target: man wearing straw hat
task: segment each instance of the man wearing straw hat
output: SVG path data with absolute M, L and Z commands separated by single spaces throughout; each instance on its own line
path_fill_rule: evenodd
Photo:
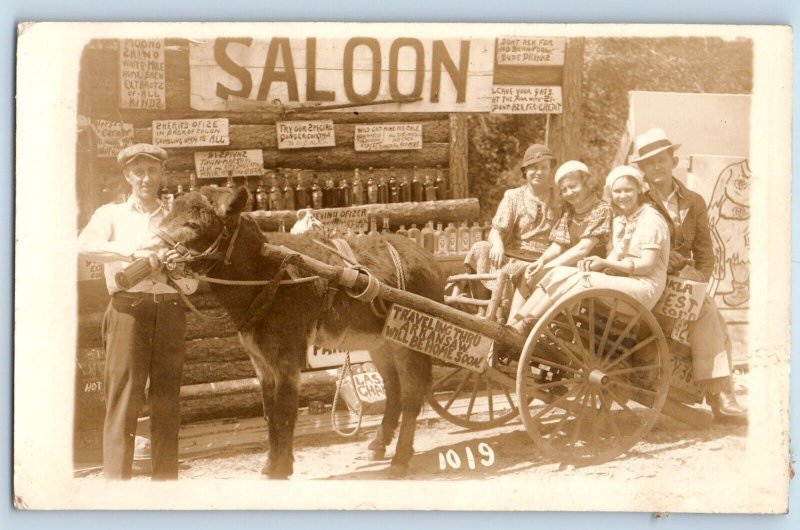
M 679 161 L 674 152 L 680 145 L 671 142 L 663 129 L 653 128 L 636 137 L 636 155 L 632 161 L 641 169 L 651 190 L 651 196 L 662 204 L 674 226 L 669 263 L 669 273 L 707 282 L 711 275 L 715 261 L 708 219 L 708 210 L 705 202 L 699 194 L 690 190 L 671 174 Z M 716 422 L 747 423 L 746 410 L 737 402 L 733 391 L 731 346 L 725 321 L 711 298 L 707 294 L 697 321 L 689 322 L 689 339 L 693 360 L 693 375 L 695 380 L 707 382 L 706 401 L 712 409 Z

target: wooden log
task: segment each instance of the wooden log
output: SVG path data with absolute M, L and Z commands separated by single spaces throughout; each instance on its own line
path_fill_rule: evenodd
M 450 174 L 448 180 L 450 189 L 448 196 L 455 199 L 466 198 L 468 194 L 468 127 L 467 116 L 463 114 L 450 114 L 450 130 L 449 163 Z
M 419 150 L 395 151 L 356 152 L 351 147 L 330 147 L 322 148 L 275 150 L 265 150 L 263 154 L 265 167 L 272 168 L 278 167 L 289 168 L 312 168 L 334 170 L 351 170 L 356 167 L 362 168 L 371 167 L 402 167 L 411 168 L 415 166 L 435 167 L 436 165 L 447 166 L 449 145 L 445 143 L 431 143 Z M 179 152 L 173 148 L 165 165 L 168 171 L 195 171 L 194 154 L 182 148 Z M 113 174 L 120 171 L 114 158 L 99 158 L 98 163 L 98 171 L 108 174 Z M 216 149 L 211 146 L 205 150 Z
M 527 338 L 512 328 L 482 319 L 418 295 L 380 284 L 380 296 L 385 302 L 396 303 L 426 313 L 454 324 L 482 334 L 515 350 L 521 351 Z M 341 280 L 342 268 L 324 263 L 304 255 L 298 255 L 297 262 L 298 266 L 325 279 Z M 295 251 L 265 243 L 262 247 L 261 254 L 276 262 L 280 262 Z M 355 292 L 362 292 L 368 287 L 369 279 L 366 274 L 359 273 L 354 283 Z
M 585 38 L 568 38 L 566 47 L 563 74 L 562 96 L 563 113 L 551 115 L 550 128 L 547 135 L 549 146 L 559 161 L 582 158 L 581 129 L 582 114 L 581 112 L 582 92 L 583 60 Z
M 272 124 L 254 124 L 240 125 L 234 124 L 229 126 L 229 136 L 230 144 L 226 146 L 180 148 L 180 152 L 187 152 L 217 150 L 248 149 L 265 149 L 274 150 L 278 148 L 276 125 Z M 448 122 L 427 120 L 422 123 L 422 134 L 423 146 L 439 143 L 445 143 L 449 141 L 449 129 Z M 353 147 L 356 124 L 344 123 L 336 123 L 334 127 L 335 145 L 341 147 Z M 152 127 L 134 129 L 134 142 L 141 142 L 152 143 Z M 332 119 L 326 116 L 317 119 Z
M 471 199 L 385 204 L 373 204 L 360 207 L 366 209 L 368 215 L 380 218 L 385 216 L 389 217 L 391 229 L 396 230 L 402 223 L 408 228 L 412 223 L 416 223 L 420 228 L 428 221 L 433 220 L 444 223 L 451 222 L 470 221 L 478 218 L 480 205 L 477 199 Z M 270 212 L 260 211 L 250 212 L 246 214 L 255 220 L 263 231 L 277 231 L 283 221 L 288 231 L 297 219 L 296 212 L 286 210 Z M 324 209 L 319 211 L 346 211 L 346 207 L 345 208 Z
M 204 338 L 199 339 L 187 340 L 186 342 L 185 365 L 196 363 L 213 363 L 226 364 L 232 361 L 249 361 L 249 356 L 243 348 L 237 336 L 230 336 L 226 337 Z
M 255 377 L 255 371 L 250 360 L 241 360 L 239 361 L 232 361 L 216 362 L 212 361 L 202 362 L 186 362 L 183 369 L 182 386 L 203 383 L 250 378 Z

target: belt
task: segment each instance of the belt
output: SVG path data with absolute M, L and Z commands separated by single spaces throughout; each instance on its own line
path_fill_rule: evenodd
M 142 302 L 148 302 L 157 303 L 179 299 L 179 293 L 162 293 L 136 292 L 120 291 L 113 294 L 114 298 L 115 297 Z

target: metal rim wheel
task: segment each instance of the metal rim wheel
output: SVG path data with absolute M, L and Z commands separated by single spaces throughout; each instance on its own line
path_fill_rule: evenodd
M 502 425 L 519 415 L 512 395 L 514 382 L 514 367 L 491 362 L 483 373 L 477 373 L 470 370 L 449 364 L 445 365 L 446 371 L 442 376 L 434 380 L 426 395 L 429 405 L 443 418 L 456 425 L 473 430 L 487 429 Z
M 560 300 L 540 318 L 529 335 L 520 358 L 517 375 L 517 393 L 520 412 L 525 427 L 538 448 L 549 458 L 573 465 L 589 465 L 609 461 L 630 449 L 652 429 L 666 400 L 670 382 L 669 352 L 664 334 L 652 313 L 637 300 L 624 293 L 608 289 L 594 288 Z

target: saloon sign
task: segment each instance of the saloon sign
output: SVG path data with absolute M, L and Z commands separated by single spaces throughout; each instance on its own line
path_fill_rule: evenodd
M 190 49 L 191 106 L 198 110 L 227 111 L 229 98 L 288 105 L 317 104 L 362 104 L 358 111 L 387 112 L 560 112 L 560 100 L 550 105 L 532 105 L 529 96 L 522 105 L 499 105 L 495 90 L 493 106 L 493 87 L 514 85 L 531 88 L 525 93 L 538 94 L 543 85 L 550 85 L 547 94 L 560 99 L 560 69 L 563 64 L 566 39 L 550 37 L 505 37 L 497 39 L 443 39 L 354 37 L 349 39 L 276 37 L 265 39 L 243 36 L 191 42 Z

